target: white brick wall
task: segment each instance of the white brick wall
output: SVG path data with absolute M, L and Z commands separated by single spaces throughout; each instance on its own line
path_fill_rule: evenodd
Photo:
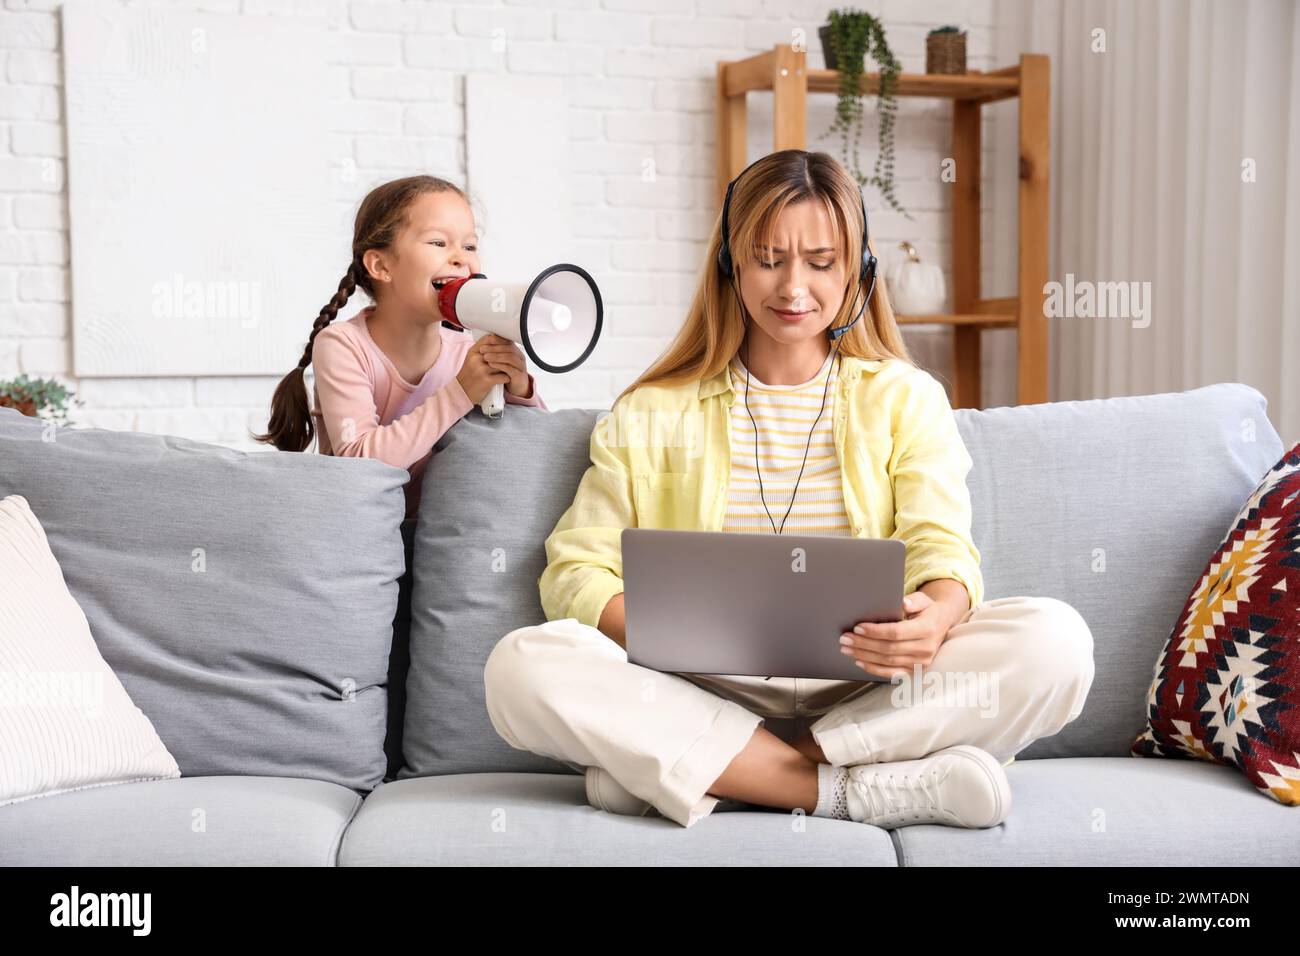
M 324 17 L 336 41 L 330 51 L 333 143 L 338 151 L 333 197 L 355 205 L 374 183 L 417 171 L 464 179 L 463 72 L 504 71 L 526 83 L 529 75 L 563 76 L 572 103 L 573 161 L 566 174 L 583 213 L 578 219 L 581 260 L 597 274 L 607 303 L 606 337 L 582 370 L 546 381 L 550 407 L 605 407 L 667 344 L 691 295 L 713 217 L 713 82 L 718 59 L 738 59 L 788 40 L 796 27 L 807 31 L 810 62 L 822 65 L 816 30 L 834 4 L 796 0 L 524 0 L 465 2 L 370 0 L 102 0 L 130 6 L 166 6 L 228 14 L 301 15 Z M 61 0 L 4 0 L 0 16 L 0 380 L 22 372 L 63 378 L 85 402 L 74 420 L 91 426 L 156 431 L 256 450 L 246 431 L 264 429 L 274 378 L 71 379 L 70 372 L 68 249 L 59 24 Z M 908 222 L 869 193 L 875 244 L 887 262 L 903 237 L 921 243 L 923 253 L 947 266 L 949 235 L 946 189 L 937 180 L 938 163 L 949 150 L 947 103 L 903 99 L 896 128 L 898 195 L 916 218 Z M 969 65 L 980 70 L 1005 65 L 991 61 L 994 0 L 873 0 L 864 6 L 884 16 L 893 48 L 907 71 L 923 71 L 925 32 L 949 21 L 967 28 Z M 771 149 L 771 96 L 750 95 L 750 158 Z M 815 95 L 809 107 L 809 146 L 838 154 L 838 142 L 816 138 L 832 122 L 833 97 Z M 908 339 L 924 364 L 946 375 L 947 349 L 943 337 L 912 330 Z M 871 111 L 862 136 L 864 170 L 874 162 L 876 131 Z M 334 290 L 326 287 L 301 315 L 304 340 L 316 311 Z M 366 300 L 358 295 L 343 312 L 348 316 Z M 642 180 L 648 163 L 653 163 L 655 181 Z M 987 286 L 985 295 L 1011 292 Z

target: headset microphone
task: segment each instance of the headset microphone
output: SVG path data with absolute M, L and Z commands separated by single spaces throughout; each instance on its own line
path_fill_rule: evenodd
M 875 257 L 870 255 L 871 271 L 870 288 L 856 317 L 849 323 L 841 327 L 829 329 L 828 333 L 831 339 L 838 347 L 838 341 L 851 327 L 857 323 L 862 316 L 874 290 L 875 280 Z M 858 293 L 861 291 L 861 285 L 859 285 Z

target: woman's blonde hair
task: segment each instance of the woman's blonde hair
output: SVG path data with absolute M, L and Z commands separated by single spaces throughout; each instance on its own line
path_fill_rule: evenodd
M 828 153 L 791 149 L 775 152 L 755 162 L 734 185 L 728 216 L 730 254 L 737 270 L 755 263 L 757 248 L 771 245 L 777 219 L 787 205 L 812 200 L 825 204 L 846 276 L 844 302 L 830 327 L 844 326 L 856 315 L 866 290 L 858 288 L 864 226 L 861 194 L 851 175 Z M 655 384 L 671 385 L 707 379 L 724 369 L 740 348 L 745 332 L 745 318 L 733 286 L 718 266 L 718 254 L 722 241 L 720 212 L 709 240 L 704 267 L 682 328 L 663 354 L 617 397 L 616 402 L 640 386 Z M 894 357 L 912 363 L 894 316 L 882 276 L 877 279 L 864 319 L 840 337 L 840 354 L 866 359 Z

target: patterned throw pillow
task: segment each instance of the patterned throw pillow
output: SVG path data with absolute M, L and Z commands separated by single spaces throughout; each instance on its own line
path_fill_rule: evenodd
M 1237 520 L 1198 581 L 1156 665 L 1147 700 L 1148 727 L 1132 744 L 1131 755 L 1201 759 L 1238 767 L 1258 789 L 1283 804 L 1300 805 L 1300 443 L 1272 468 L 1239 512 Z

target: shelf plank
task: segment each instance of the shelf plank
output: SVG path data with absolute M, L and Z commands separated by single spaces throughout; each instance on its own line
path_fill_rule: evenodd
M 896 322 L 900 325 L 939 325 L 986 328 L 1015 327 L 1017 323 L 1017 316 L 1012 313 L 967 313 L 961 314 L 927 315 L 914 316 L 910 315 L 895 315 Z
M 774 116 L 773 147 L 774 151 L 806 148 L 806 110 L 807 92 L 804 80 L 806 54 L 802 50 L 796 51 L 789 45 L 775 47 L 774 53 L 773 74 Z
M 1017 207 L 1018 225 L 1018 402 L 1022 404 L 1043 403 L 1049 401 L 1049 329 L 1043 306 L 1044 289 L 1048 278 L 1050 137 L 1050 59 L 1042 54 L 1021 54 L 1021 74 L 1027 82 L 1019 106 L 1019 182 Z
M 1018 96 L 1020 87 L 1019 64 L 989 72 L 973 71 L 963 74 L 927 74 L 903 73 L 898 76 L 895 91 L 898 96 L 939 98 L 987 102 Z M 778 47 L 738 61 L 723 61 L 724 95 L 728 97 L 742 95 L 750 91 L 772 90 Z M 840 85 L 839 70 L 807 69 L 807 88 L 810 92 L 837 93 Z M 879 93 L 880 73 L 863 73 L 860 88 L 864 94 Z
M 958 75 L 924 74 L 899 74 L 895 87 L 896 95 L 901 96 L 983 101 L 1013 97 L 1019 94 L 1020 79 L 1018 72 L 1013 75 L 976 72 Z M 840 86 L 840 71 L 809 69 L 807 75 L 809 92 L 838 93 Z M 867 95 L 879 93 L 880 73 L 863 73 L 859 87 L 860 91 Z
M 951 186 L 951 247 L 952 300 L 954 309 L 959 314 L 987 314 L 979 307 L 981 264 L 981 109 L 977 100 L 954 100 L 951 110 L 951 155 L 955 163 L 956 180 Z M 979 408 L 982 404 L 981 325 L 960 324 L 953 327 L 953 407 Z
M 737 61 L 725 61 L 720 63 L 724 97 L 732 97 L 742 95 L 749 91 L 758 90 L 772 90 L 776 58 L 774 49 Z
M 716 168 L 716 209 L 721 210 L 727 184 L 744 168 L 747 131 L 747 104 L 744 96 L 728 97 L 723 94 L 727 64 L 719 62 L 717 68 L 717 92 L 715 104 Z

